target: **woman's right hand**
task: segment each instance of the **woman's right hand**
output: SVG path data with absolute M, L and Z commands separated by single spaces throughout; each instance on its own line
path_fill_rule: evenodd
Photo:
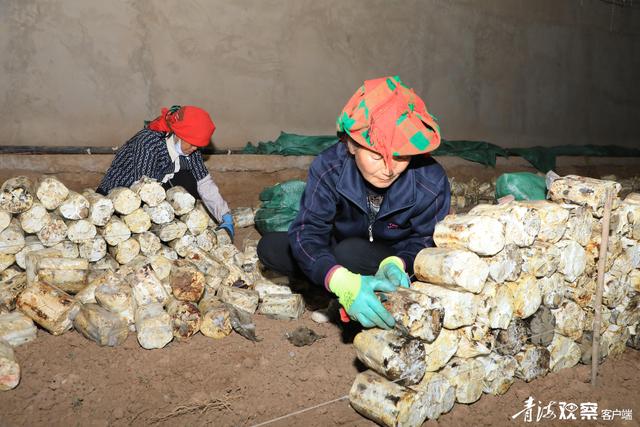
M 381 277 L 371 276 L 365 276 L 353 273 L 344 267 L 340 267 L 332 272 L 329 284 L 329 288 L 333 293 L 337 295 L 340 303 L 345 309 L 351 318 L 360 322 L 363 326 L 368 328 L 376 326 L 383 329 L 390 329 L 395 325 L 395 321 L 393 317 L 384 307 L 376 295 L 374 291 L 391 292 L 395 291 L 396 286 L 386 279 Z

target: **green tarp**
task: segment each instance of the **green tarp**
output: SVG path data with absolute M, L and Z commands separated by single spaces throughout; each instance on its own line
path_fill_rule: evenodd
M 497 156 L 507 157 L 507 151 L 499 146 L 490 143 L 479 141 L 470 141 L 462 140 L 454 141 L 442 140 L 440 145 L 436 150 L 431 153 L 435 156 L 454 156 L 462 158 L 466 160 L 490 166 L 495 167 Z
M 545 173 L 556 168 L 556 156 L 580 156 L 603 157 L 640 157 L 640 149 L 629 148 L 612 145 L 560 145 L 562 146 L 544 147 L 537 146 L 526 148 L 513 148 L 507 149 L 508 155 L 517 155 L 524 158 L 538 170 Z
M 503 148 L 491 143 L 480 141 L 454 140 L 442 140 L 441 144 L 432 154 L 436 156 L 456 156 L 471 161 L 495 167 L 497 157 L 521 156 L 527 160 L 533 167 L 542 172 L 546 172 L 555 169 L 557 156 L 627 157 L 640 157 L 640 149 L 628 148 L 612 145 L 597 146 L 593 145 L 568 145 L 549 147 L 509 148 Z M 318 136 L 309 136 L 292 134 L 281 132 L 280 136 L 274 141 L 260 142 L 256 147 L 249 142 L 242 152 L 248 154 L 308 155 L 316 155 L 337 142 L 339 138 L 330 135 Z
M 316 155 L 338 142 L 337 136 L 309 136 L 285 133 L 281 132 L 280 136 L 275 141 L 263 142 L 259 142 L 257 147 L 248 142 L 243 151 L 244 154 L 262 154 L 291 155 Z

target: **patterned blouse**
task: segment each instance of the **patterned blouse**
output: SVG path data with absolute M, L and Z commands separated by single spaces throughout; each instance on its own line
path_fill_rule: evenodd
M 153 131 L 145 128 L 140 131 L 122 146 L 116 153 L 115 157 L 103 178 L 98 188 L 98 192 L 106 194 L 115 187 L 128 187 L 143 176 L 162 181 L 165 176 L 174 172 L 175 166 L 168 152 L 166 141 L 167 135 L 162 132 Z M 190 170 L 197 181 L 200 181 L 209 175 L 199 150 L 188 156 L 180 156 L 180 170 Z

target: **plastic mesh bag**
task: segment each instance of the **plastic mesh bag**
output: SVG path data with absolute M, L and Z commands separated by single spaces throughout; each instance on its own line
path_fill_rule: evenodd
M 300 180 L 290 180 L 264 189 L 261 193 L 259 197 L 262 202 L 255 216 L 255 223 L 256 227 L 260 233 L 287 231 L 291 223 L 295 218 L 299 211 L 300 207 L 300 202 L 306 183 Z
M 544 176 L 539 176 L 535 174 L 527 172 L 504 173 L 496 180 L 496 200 L 510 194 L 514 196 L 516 200 L 544 200 L 546 197 L 546 185 Z

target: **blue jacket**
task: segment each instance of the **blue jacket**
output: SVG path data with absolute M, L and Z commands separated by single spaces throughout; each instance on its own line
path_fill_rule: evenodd
M 387 190 L 379 212 L 373 224 L 369 224 L 366 186 L 363 178 L 345 144 L 339 143 L 324 151 L 314 159 L 310 168 L 306 187 L 301 200 L 300 211 L 290 227 L 288 233 L 293 255 L 305 274 L 316 284 L 323 284 L 326 274 L 337 262 L 331 250 L 332 242 L 339 242 L 350 237 L 372 238 L 395 249 L 396 255 L 403 259 L 411 275 L 415 256 L 424 247 L 434 246 L 433 235 L 435 224 L 447 215 L 450 207 L 450 187 L 444 170 L 433 158 L 425 156 L 414 156 L 406 170 Z

